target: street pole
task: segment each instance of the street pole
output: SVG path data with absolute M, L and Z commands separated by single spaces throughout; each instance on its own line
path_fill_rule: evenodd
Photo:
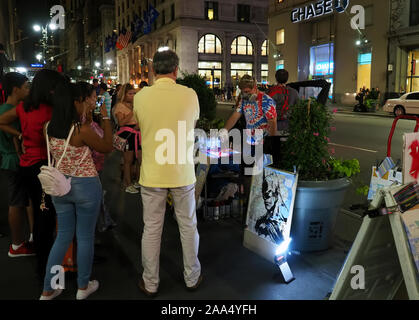
M 416 63 L 414 53 L 412 53 L 411 71 L 410 88 L 410 92 L 414 91 L 413 90 L 413 78 L 416 72 Z

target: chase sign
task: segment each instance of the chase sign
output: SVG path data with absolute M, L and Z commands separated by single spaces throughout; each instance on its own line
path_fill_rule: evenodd
M 335 11 L 339 13 L 343 13 L 348 8 L 349 4 L 349 0 L 322 0 L 312 3 L 304 7 L 297 8 L 291 11 L 291 19 L 293 23 L 297 23 L 303 21 L 305 21 L 325 15 L 333 13 Z

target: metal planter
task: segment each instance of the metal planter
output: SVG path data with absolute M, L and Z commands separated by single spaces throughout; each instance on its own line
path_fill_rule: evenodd
M 293 250 L 305 252 L 320 251 L 326 250 L 331 247 L 333 239 L 333 232 L 337 216 L 342 204 L 347 190 L 350 184 L 349 180 L 345 178 L 343 179 L 316 182 L 308 181 L 299 181 L 295 201 L 291 233 L 292 241 L 291 245 Z

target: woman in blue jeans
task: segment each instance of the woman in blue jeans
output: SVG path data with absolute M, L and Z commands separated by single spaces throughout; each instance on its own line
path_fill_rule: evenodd
M 48 261 L 44 283 L 44 290 L 41 296 L 40 300 L 52 300 L 63 292 L 55 282 L 56 267 L 61 265 L 75 233 L 77 242 L 78 290 L 75 298 L 82 301 L 99 288 L 98 280 L 90 281 L 94 252 L 94 238 L 96 223 L 102 198 L 102 186 L 92 158 L 90 149 L 103 153 L 108 153 L 112 151 L 112 127 L 104 104 L 101 108 L 102 119 L 101 124 L 104 131 L 103 138 L 99 137 L 91 127 L 88 119 L 92 119 L 88 115 L 94 110 L 96 102 L 96 92 L 93 86 L 86 83 L 78 83 L 74 85 L 70 84 L 59 87 L 56 92 L 55 97 L 60 108 L 54 109 L 51 120 L 47 127 L 46 136 L 49 143 L 51 154 L 58 165 L 58 170 L 67 177 L 71 177 L 71 190 L 66 196 L 52 198 L 57 213 L 58 225 L 57 237 L 51 250 Z

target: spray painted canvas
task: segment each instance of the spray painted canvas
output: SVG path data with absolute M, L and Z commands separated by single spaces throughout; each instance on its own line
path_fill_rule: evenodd
M 298 179 L 298 174 L 283 171 L 265 166 L 263 173 L 253 176 L 247 215 L 247 229 L 258 236 L 267 240 L 274 244 L 279 244 L 290 236 L 292 218 Z

